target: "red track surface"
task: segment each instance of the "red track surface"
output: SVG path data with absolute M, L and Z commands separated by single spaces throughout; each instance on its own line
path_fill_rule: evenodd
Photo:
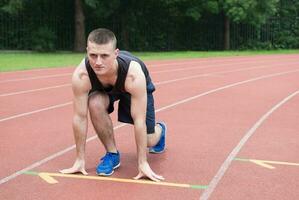
M 155 94 L 157 117 L 168 124 L 167 151 L 160 155 L 147 155 L 153 170 L 167 178 L 165 182 L 207 186 L 207 189 L 194 189 L 161 185 L 150 185 L 139 183 L 127 183 L 111 181 L 76 179 L 68 177 L 53 177 L 58 183 L 50 184 L 38 176 L 23 173 L 27 171 L 56 173 L 61 169 L 72 166 L 75 156 L 71 124 L 72 113 L 70 79 L 73 68 L 48 69 L 1 73 L 0 78 L 0 128 L 1 132 L 0 161 L 1 165 L 0 178 L 0 199 L 136 199 L 140 200 L 151 199 L 231 199 L 236 200 L 243 199 L 273 199 L 286 200 L 298 198 L 299 168 L 299 111 L 299 55 L 277 55 L 273 56 L 258 56 L 179 60 L 146 62 L 158 89 Z M 137 174 L 134 135 L 131 126 L 124 126 L 115 128 L 117 144 L 121 154 L 121 166 L 111 177 L 130 179 Z M 95 177 L 95 166 L 105 151 L 95 136 L 94 130 L 90 124 L 88 136 L 92 139 L 87 143 L 86 158 L 88 177 Z M 261 165 L 248 161 L 248 159 L 262 160 Z M 115 112 L 112 117 L 117 127 Z

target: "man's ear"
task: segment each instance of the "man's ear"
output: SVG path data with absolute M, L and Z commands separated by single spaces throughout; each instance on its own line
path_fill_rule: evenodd
M 119 53 L 119 49 L 117 47 L 115 50 L 115 56 L 117 57 Z

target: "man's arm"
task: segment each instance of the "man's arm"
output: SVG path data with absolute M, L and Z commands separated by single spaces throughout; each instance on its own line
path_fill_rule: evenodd
M 163 180 L 163 177 L 158 175 L 153 172 L 149 165 L 147 161 L 147 154 L 146 156 L 147 148 L 147 136 L 146 119 L 147 97 L 146 84 L 146 80 L 143 72 L 140 65 L 136 62 L 132 61 L 130 66 L 125 85 L 126 89 L 131 95 L 131 113 L 134 123 L 135 138 L 136 142 L 137 150 L 138 164 L 139 174 L 134 179 L 139 179 L 144 176 L 149 178 L 154 181 L 158 181 Z
M 88 94 L 90 87 L 89 79 L 86 70 L 84 70 L 85 66 L 84 59 L 77 68 L 73 74 L 72 79 L 73 101 L 73 111 L 74 111 L 72 124 L 73 130 L 76 146 L 76 151 L 77 155 L 76 160 L 72 168 L 66 169 L 59 171 L 62 173 L 73 173 L 80 172 L 86 175 L 87 173 L 85 170 L 85 148 L 87 132 L 87 127 L 88 121 L 87 123 L 88 116 L 87 118 L 88 110 Z

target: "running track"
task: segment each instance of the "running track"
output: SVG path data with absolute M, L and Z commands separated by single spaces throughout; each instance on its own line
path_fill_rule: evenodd
M 85 177 L 80 175 L 59 177 L 58 170 L 72 166 L 75 157 L 74 142 L 71 128 L 72 110 L 72 95 L 70 85 L 70 78 L 74 67 L 0 73 L 0 128 L 1 132 L 0 161 L 1 165 L 0 178 L 0 199 L 123 199 L 141 200 L 150 199 L 211 199 L 220 200 L 272 199 L 283 200 L 298 199 L 299 167 L 299 111 L 299 55 L 249 56 L 161 61 L 146 62 L 156 85 L 155 100 L 157 116 L 168 124 L 167 151 L 160 155 L 148 155 L 148 159 L 155 172 L 163 175 L 166 179 L 164 184 L 154 185 L 142 181 L 134 182 L 131 178 L 137 174 L 134 134 L 131 126 L 118 123 L 115 114 L 112 115 L 118 147 L 121 153 L 121 167 L 113 174 L 112 179 L 99 180 L 95 173 L 95 167 L 104 150 L 95 135 L 93 128 L 89 124 L 88 140 L 86 148 L 86 167 L 89 175 Z M 188 188 L 194 185 L 198 188 Z

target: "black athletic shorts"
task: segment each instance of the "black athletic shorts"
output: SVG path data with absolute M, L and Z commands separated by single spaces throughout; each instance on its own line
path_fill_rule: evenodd
M 109 114 L 113 112 L 114 110 L 114 102 L 119 100 L 118 111 L 118 121 L 126 123 L 134 124 L 131 114 L 130 110 L 131 108 L 131 97 L 129 93 L 122 93 L 120 94 L 108 94 L 109 96 L 110 101 L 108 109 Z M 153 94 L 151 93 L 147 93 L 147 106 L 146 119 L 147 133 L 150 134 L 155 132 L 155 114 L 154 101 Z

